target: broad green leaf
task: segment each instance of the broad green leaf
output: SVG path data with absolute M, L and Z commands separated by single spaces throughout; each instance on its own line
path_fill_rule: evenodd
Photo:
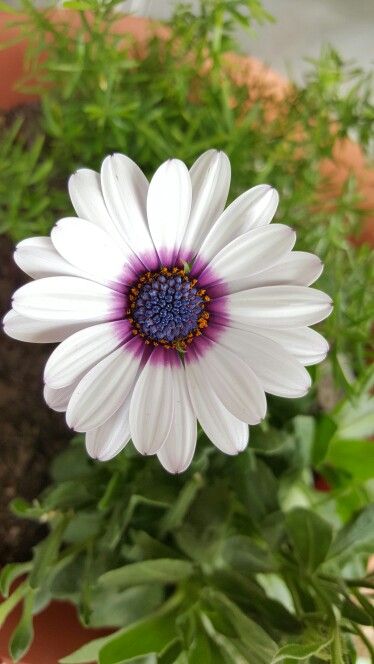
M 235 479 L 235 487 L 239 498 L 247 509 L 250 517 L 257 522 L 261 522 L 266 516 L 275 512 L 279 509 L 278 497 L 278 483 L 269 467 L 262 460 L 257 460 L 255 469 L 251 466 L 251 462 L 248 453 L 245 452 L 232 460 L 232 472 Z
M 62 482 L 80 478 L 92 472 L 92 466 L 84 446 L 83 438 L 79 436 L 74 438 L 70 447 L 69 447 L 62 452 L 52 461 L 51 468 L 51 474 L 54 481 L 58 482 Z
M 156 653 L 150 653 L 149 655 L 138 657 L 134 657 L 124 659 L 117 663 L 118 664 L 157 664 L 158 660 Z
M 338 439 L 334 437 L 330 442 L 324 462 L 332 465 L 337 468 L 344 470 L 356 479 L 362 481 L 368 480 L 374 478 L 374 441 L 370 440 L 364 440 Z
M 338 421 L 338 434 L 339 438 L 354 439 L 363 438 L 367 438 L 374 435 L 374 397 L 365 393 L 357 399 L 347 400 L 337 415 Z
M 103 521 L 103 515 L 97 511 L 88 512 L 88 511 L 81 510 L 74 515 L 67 525 L 63 536 L 64 542 L 71 543 L 78 543 L 97 536 Z
M 363 552 L 368 553 L 372 552 L 374 545 L 374 504 L 370 504 L 365 508 L 349 523 L 340 530 L 335 539 L 331 547 L 328 557 L 329 560 L 339 558 L 352 558 L 353 554 Z
M 144 656 L 149 654 L 160 653 L 172 641 L 176 638 L 175 619 L 174 614 L 170 612 L 162 613 L 160 610 L 159 614 L 153 615 L 146 619 L 138 623 L 127 628 L 111 638 L 103 647 L 100 651 L 99 656 L 99 664 L 117 664 L 127 659 Z
M 212 565 L 215 559 L 220 556 L 221 545 L 226 532 L 230 511 L 230 495 L 226 483 L 219 479 L 202 489 L 196 501 L 191 505 L 186 518 L 180 528 L 176 530 L 174 536 L 179 548 L 189 557 L 201 564 Z
M 243 535 L 236 535 L 225 541 L 222 550 L 222 556 L 224 560 L 230 567 L 243 574 L 248 575 L 263 572 L 274 572 L 276 569 L 276 563 L 272 558 L 267 548 L 261 547 L 250 538 Z
M 276 664 L 279 662 L 283 662 L 288 659 L 295 660 L 304 660 L 319 653 L 331 643 L 332 637 L 327 638 L 329 639 L 325 639 L 306 644 L 288 644 L 280 648 L 275 655 L 271 661 L 270 659 L 271 664 Z
M 131 624 L 145 617 L 156 610 L 161 604 L 165 597 L 165 593 L 162 587 L 156 584 L 131 587 L 121 591 L 113 592 L 113 588 L 103 588 L 97 587 L 91 590 L 90 606 L 91 612 L 89 622 L 90 627 L 123 627 Z
M 208 600 L 212 608 L 219 611 L 227 622 L 232 626 L 236 633 L 238 638 L 242 641 L 249 653 L 257 657 L 258 664 L 269 664 L 278 646 L 262 627 L 251 619 L 241 611 L 235 603 L 228 599 L 228 597 L 221 593 L 212 589 L 207 589 L 204 593 L 204 597 Z
M 98 638 L 91 641 L 85 644 L 69 655 L 59 660 L 59 664 L 90 664 L 98 660 L 99 652 L 106 642 L 112 638 L 112 634 L 110 636 Z
M 333 533 L 330 524 L 315 513 L 310 510 L 299 507 L 286 513 L 286 526 L 295 549 L 295 554 L 301 565 L 312 573 L 325 559 L 328 553 L 332 540 Z
M 192 576 L 194 570 L 193 566 L 190 562 L 176 559 L 156 559 L 129 564 L 106 573 L 99 578 L 99 583 L 104 586 L 109 588 L 125 588 L 140 585 L 145 585 L 150 583 L 173 584 Z
M 206 631 L 219 653 L 220 660 L 216 656 L 214 660 L 216 664 L 223 662 L 231 664 L 248 664 L 248 660 L 243 657 L 234 640 L 219 632 L 214 626 L 209 616 L 203 613 L 201 616 L 202 623 Z
M 313 463 L 316 467 L 323 461 L 330 441 L 337 430 L 337 425 L 333 419 L 325 414 L 318 421 L 315 431 L 313 447 Z
M 122 549 L 125 555 L 125 558 L 134 562 L 151 559 L 169 558 L 173 558 L 177 557 L 177 552 L 172 547 L 165 544 L 161 541 L 151 536 L 145 531 L 135 529 L 130 531 L 130 537 L 133 545 L 125 544 Z
M 9 646 L 9 651 L 13 660 L 17 663 L 25 653 L 26 653 L 30 646 L 34 635 L 33 624 L 33 616 L 32 616 L 34 601 L 34 591 L 29 591 L 25 597 L 23 607 L 21 618 L 12 635 Z
M 264 432 L 260 427 L 254 427 L 251 433 L 251 440 L 250 449 L 263 455 L 272 456 L 284 451 L 292 447 L 293 441 L 289 433 L 280 429 L 270 428 Z
M 27 562 L 23 563 L 10 563 L 4 566 L 0 573 L 0 592 L 4 597 L 8 597 L 11 585 L 18 577 L 30 571 L 32 564 L 31 562 Z

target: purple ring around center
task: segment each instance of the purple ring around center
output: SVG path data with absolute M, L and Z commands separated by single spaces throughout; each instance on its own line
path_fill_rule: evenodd
M 155 263 L 153 260 L 152 271 L 157 271 L 164 267 L 181 269 L 186 262 L 192 267 L 188 275 L 197 280 L 196 288 L 205 288 L 211 300 L 205 304 L 205 308 L 209 315 L 208 327 L 203 330 L 200 336 L 196 336 L 183 354 L 183 360 L 189 362 L 206 353 L 211 346 L 224 332 L 230 323 L 228 303 L 228 288 L 222 279 L 200 257 L 195 261 L 190 257 L 182 256 L 181 252 L 174 252 L 168 259 L 167 264 Z M 181 364 L 181 354 L 174 348 L 167 349 L 162 346 L 154 346 L 147 344 L 143 338 L 134 334 L 133 339 L 134 343 L 127 343 L 133 333 L 133 329 L 127 318 L 126 312 L 129 305 L 129 295 L 131 290 L 138 282 L 141 276 L 149 270 L 145 265 L 150 265 L 149 256 L 139 256 L 131 264 L 125 266 L 123 272 L 116 285 L 116 290 L 112 290 L 113 298 L 113 305 L 110 315 L 110 320 L 116 322 L 116 331 L 121 342 L 129 350 L 137 356 L 142 355 L 142 364 L 150 358 L 151 362 L 157 364 Z

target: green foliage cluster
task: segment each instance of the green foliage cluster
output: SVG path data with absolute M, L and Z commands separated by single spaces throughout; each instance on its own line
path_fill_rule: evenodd
M 21 657 L 32 637 L 32 615 L 54 598 L 67 599 L 76 605 L 84 625 L 119 627 L 111 636 L 94 640 L 61 661 L 65 664 L 138 662 L 157 663 L 271 664 L 300 660 L 316 664 L 327 661 L 337 664 L 356 661 L 351 636 L 357 634 L 365 640 L 373 657 L 374 651 L 361 628 L 374 622 L 374 610 L 364 589 L 374 589 L 374 578 L 365 571 L 366 556 L 374 546 L 374 505 L 368 504 L 369 494 L 362 482 L 374 460 L 373 447 L 362 450 L 367 459 L 350 466 L 347 449 L 336 488 L 324 495 L 313 488 L 312 464 L 321 468 L 338 459 L 344 435 L 355 436 L 352 422 L 346 431 L 347 412 L 339 410 L 328 420 L 301 414 L 309 408 L 305 401 L 296 416 L 277 415 L 283 418 L 281 430 L 270 424 L 253 431 L 250 449 L 234 458 L 216 454 L 201 431 L 198 454 L 191 469 L 181 477 L 168 476 L 154 459 L 143 459 L 131 448 L 108 464 L 97 464 L 88 459 L 79 436 L 52 465 L 52 485 L 33 505 L 17 498 L 11 507 L 18 516 L 48 523 L 51 533 L 35 548 L 33 562 L 7 565 L 0 576 L 0 591 L 7 596 L 11 582 L 26 571 L 28 576 L 0 607 L 0 622 L 18 601 L 24 600 L 23 616 L 11 640 L 10 651 L 15 660 Z
M 74 28 L 23 0 L 24 14 L 12 18 L 28 41 L 28 75 L 18 85 L 41 94 L 40 108 L 32 137 L 20 119 L 0 137 L 0 205 L 2 228 L 16 240 L 32 234 L 46 234 L 57 218 L 69 214 L 65 185 L 68 175 L 81 165 L 98 169 L 105 154 L 115 151 L 128 153 L 150 176 L 159 163 L 173 154 L 190 164 L 205 148 L 223 148 L 231 159 L 233 174 L 231 198 L 259 182 L 269 182 L 279 190 L 281 203 L 277 218 L 298 229 L 298 248 L 316 252 L 326 264 L 319 286 L 334 298 L 334 313 L 320 328 L 332 344 L 329 359 L 319 368 L 312 367 L 315 389 L 300 401 L 270 398 L 267 423 L 251 431 L 250 450 L 232 459 L 215 452 L 201 432 L 197 457 L 190 471 L 181 477 L 170 477 L 151 459 L 137 458 L 130 448 L 108 464 L 99 465 L 87 460 L 79 438 L 52 466 L 52 485 L 33 505 L 17 500 L 12 507 L 19 516 L 47 523 L 51 532 L 36 548 L 31 562 L 7 566 L 0 576 L 0 590 L 7 598 L 0 607 L 0 624 L 19 601 L 24 612 L 10 643 L 12 657 L 18 661 L 33 639 L 32 616 L 54 597 L 67 598 L 76 604 L 83 624 L 118 627 L 114 635 L 89 645 L 64 660 L 65 664 L 85 663 L 190 664 L 269 664 L 293 662 L 347 664 L 357 662 L 352 636 L 361 638 L 374 662 L 374 651 L 362 628 L 374 623 L 370 594 L 374 581 L 366 572 L 367 557 L 374 545 L 373 481 L 374 469 L 372 375 L 369 368 L 373 260 L 369 248 L 352 243 L 364 216 L 354 178 L 349 176 L 338 196 L 320 170 L 321 160 L 331 157 L 337 139 L 354 136 L 368 156 L 372 140 L 373 109 L 370 102 L 370 80 L 328 48 L 312 66 L 303 87 L 290 86 L 281 99 L 258 86 L 249 89 L 236 80 L 235 65 L 227 59 L 226 49 L 235 49 L 235 30 L 239 24 L 250 28 L 269 19 L 259 0 L 202 0 L 194 14 L 189 3 L 178 3 L 169 25 L 153 26 L 143 46 L 115 27 L 121 17 L 116 11 L 117 0 L 69 0 L 66 4 L 76 21 Z M 316 471 L 328 479 L 332 491 L 324 494 L 313 489 Z M 24 572 L 27 578 L 9 595 L 11 583 Z

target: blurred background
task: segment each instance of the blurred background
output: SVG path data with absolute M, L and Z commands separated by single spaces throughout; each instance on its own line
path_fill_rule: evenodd
M 275 70 L 299 82 L 307 66 L 305 58 L 319 56 L 322 46 L 329 44 L 335 47 L 344 59 L 354 59 L 356 64 L 367 70 L 372 68 L 374 60 L 374 0 L 295 0 L 264 0 L 264 7 L 275 17 L 275 24 L 265 25 L 251 35 L 244 32 L 238 35 L 243 51 L 261 59 Z M 123 6 L 136 13 L 162 18 L 168 18 L 175 0 L 128 0 Z
M 252 33 L 241 31 L 238 35 L 238 40 L 244 53 L 249 53 L 262 60 L 276 71 L 299 83 L 302 81 L 308 58 L 317 58 L 325 44 L 332 45 L 345 60 L 354 60 L 355 64 L 368 71 L 372 69 L 374 62 L 374 0 L 298 0 L 264 0 L 263 4 L 265 8 L 275 19 L 274 24 L 265 24 Z M 122 7 L 124 11 L 140 15 L 163 19 L 169 18 L 176 0 L 124 0 Z M 47 6 L 52 3 L 47 0 L 36 0 L 35 6 Z M 17 0 L 8 0 L 7 4 L 18 6 Z M 198 5 L 198 0 L 192 3 Z

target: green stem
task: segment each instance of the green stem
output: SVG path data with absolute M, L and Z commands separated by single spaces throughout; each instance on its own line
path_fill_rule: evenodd
M 0 608 L 0 627 L 1 627 L 10 613 L 24 597 L 29 589 L 28 583 L 26 580 L 20 584 L 12 594 L 5 601 L 1 603 Z

